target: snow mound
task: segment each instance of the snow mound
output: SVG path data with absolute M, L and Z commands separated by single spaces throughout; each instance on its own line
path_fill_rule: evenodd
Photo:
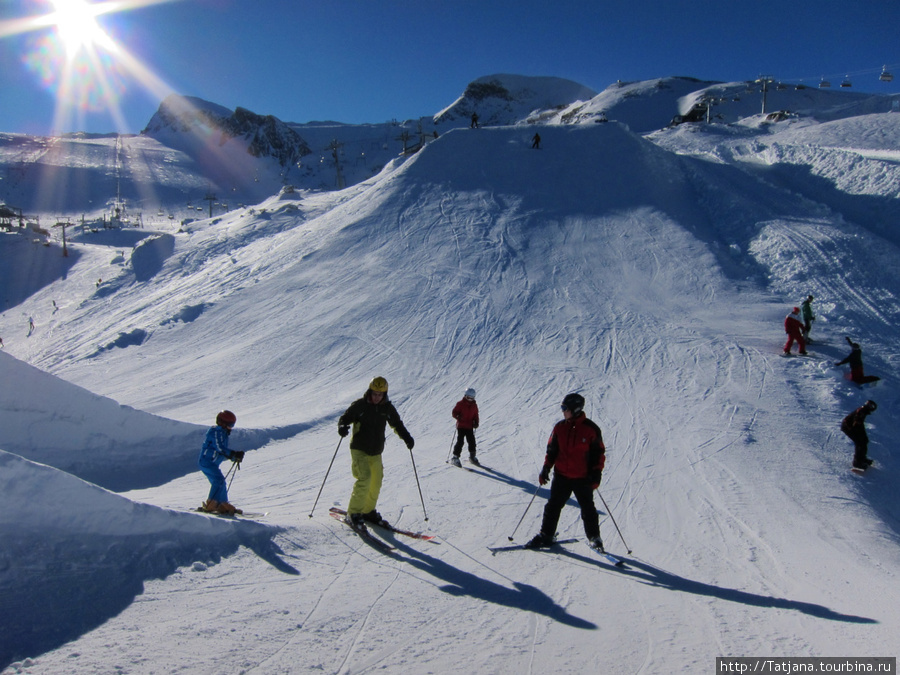
M 144 580 L 167 576 L 188 565 L 200 570 L 245 546 L 269 560 L 276 554 L 271 539 L 279 529 L 248 521 L 232 521 L 199 514 L 179 513 L 128 500 L 54 469 L 0 450 L 0 531 L 3 535 L 0 566 L 0 667 L 18 658 L 39 653 L 93 629 L 128 606 L 143 590 Z

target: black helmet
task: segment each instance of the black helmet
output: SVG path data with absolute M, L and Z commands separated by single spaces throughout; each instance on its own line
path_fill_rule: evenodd
M 571 411 L 573 414 L 577 414 L 583 411 L 585 401 L 584 397 L 577 393 L 570 393 L 563 398 L 562 405 L 562 409 Z
M 877 404 L 872 400 L 867 400 L 864 405 L 863 407 L 867 409 L 871 412 L 875 411 L 877 408 Z

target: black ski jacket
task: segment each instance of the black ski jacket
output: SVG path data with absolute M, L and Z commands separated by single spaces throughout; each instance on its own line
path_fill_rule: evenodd
M 413 442 L 412 437 L 404 425 L 397 411 L 386 395 L 380 403 L 376 404 L 370 401 L 370 391 L 367 391 L 364 397 L 352 403 L 338 421 L 338 426 L 352 426 L 352 435 L 349 448 L 359 450 L 371 456 L 382 454 L 384 449 L 386 427 L 388 423 L 398 436 L 410 447 Z

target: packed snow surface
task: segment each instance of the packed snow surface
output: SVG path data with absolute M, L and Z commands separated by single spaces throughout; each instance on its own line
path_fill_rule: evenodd
M 643 137 L 621 123 L 541 126 L 542 150 L 531 149 L 532 125 L 454 129 L 345 190 L 276 193 L 259 203 L 175 229 L 72 232 L 67 259 L 56 236 L 48 247 L 19 234 L 0 232 L 0 338 L 0 666 L 7 673 L 452 673 L 710 673 L 717 656 L 896 656 L 900 650 L 900 464 L 890 440 L 899 432 L 896 368 L 900 365 L 900 239 L 897 234 L 900 115 L 882 113 L 831 121 L 791 120 L 663 129 Z M 558 537 L 581 539 L 548 552 L 488 550 L 535 535 L 548 491 L 536 482 L 561 399 L 580 391 L 608 446 L 598 504 L 604 542 L 628 567 L 615 569 L 587 547 L 575 501 L 563 511 Z M 377 374 L 388 378 L 389 395 L 416 441 L 413 452 L 389 433 L 379 511 L 396 525 L 437 535 L 430 543 L 378 532 L 398 550 L 386 556 L 327 515 L 330 505 L 346 506 L 352 483 L 348 450 L 336 433 L 336 419 Z M 224 407 L 238 414 L 231 447 L 248 451 L 229 488 L 232 503 L 258 516 L 239 521 L 188 512 L 206 498 L 208 483 L 194 464 L 206 429 Z M 460 470 L 446 463 L 455 434 L 450 411 L 468 386 L 478 390 L 480 469 Z M 862 477 L 849 472 L 852 445 L 839 429 L 840 419 L 871 397 L 880 405 L 868 422 L 874 468 Z M 784 315 L 811 293 L 817 315 L 808 357 L 782 358 Z M 844 378 L 845 335 L 861 342 L 867 371 L 883 377 L 863 390 Z M 146 156 L 160 176 L 183 160 L 162 152 Z

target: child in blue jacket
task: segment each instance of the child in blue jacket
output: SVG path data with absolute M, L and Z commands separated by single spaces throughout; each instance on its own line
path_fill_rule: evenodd
M 216 416 L 216 425 L 208 430 L 198 461 L 199 467 L 204 474 L 209 479 L 211 486 L 208 498 L 199 509 L 208 512 L 228 514 L 243 513 L 228 502 L 226 479 L 218 465 L 227 459 L 239 464 L 245 455 L 243 451 L 229 451 L 228 446 L 228 438 L 236 422 L 236 417 L 234 413 L 226 409 Z

